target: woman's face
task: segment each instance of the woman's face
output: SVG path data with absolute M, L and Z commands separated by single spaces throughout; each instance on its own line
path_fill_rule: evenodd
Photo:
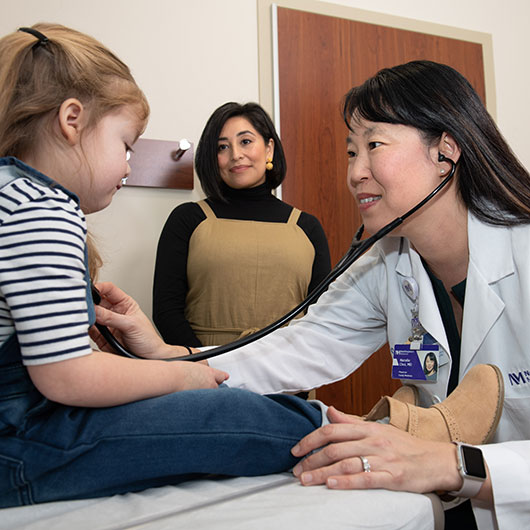
M 432 359 L 429 355 L 425 360 L 425 367 L 427 371 L 427 372 L 431 372 L 433 370 L 435 363 L 434 359 Z
M 419 131 L 412 127 L 403 125 L 371 122 L 361 119 L 350 122 L 353 130 L 348 136 L 347 145 L 349 160 L 347 181 L 349 189 L 356 200 L 366 229 L 369 233 L 373 234 L 397 217 L 402 215 L 428 195 L 441 181 L 441 168 L 447 169 L 447 164 L 442 165 L 438 163 L 438 145 L 431 147 L 427 146 Z M 422 208 L 393 232 L 393 235 L 406 235 L 412 223 L 418 224 L 417 220 L 428 208 Z
M 230 187 L 236 189 L 252 188 L 264 183 L 266 179 L 266 170 L 265 165 L 268 158 L 273 159 L 273 139 L 266 144 L 264 139 L 246 118 L 240 116 L 228 119 L 223 126 L 218 142 L 218 162 L 221 179 Z

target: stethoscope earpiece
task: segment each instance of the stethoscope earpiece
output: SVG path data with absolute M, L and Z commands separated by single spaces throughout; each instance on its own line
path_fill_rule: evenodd
M 451 164 L 453 167 L 454 163 L 451 159 L 450 159 L 440 152 L 438 154 L 438 161 L 441 162 L 447 162 Z M 446 170 L 442 168 L 441 170 L 440 168 L 440 174 L 444 175 Z

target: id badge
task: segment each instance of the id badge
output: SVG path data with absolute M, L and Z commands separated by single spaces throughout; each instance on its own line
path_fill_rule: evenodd
M 424 381 L 429 382 L 437 382 L 439 359 L 439 344 L 396 344 L 392 350 L 393 361 L 392 370 L 392 379 Z

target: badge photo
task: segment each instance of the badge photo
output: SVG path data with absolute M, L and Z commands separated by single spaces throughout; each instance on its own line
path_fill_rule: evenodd
M 414 380 L 419 381 L 436 382 L 437 380 L 439 361 L 439 344 L 396 344 L 392 350 L 393 359 L 392 374 L 392 378 L 397 379 Z

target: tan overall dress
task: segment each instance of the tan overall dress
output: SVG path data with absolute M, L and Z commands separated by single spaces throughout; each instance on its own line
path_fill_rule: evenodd
M 247 221 L 217 218 L 205 200 L 198 202 L 207 218 L 199 225 L 190 238 L 187 269 L 189 291 L 186 300 L 186 317 L 202 345 L 222 345 L 253 332 L 275 321 L 294 307 L 306 297 L 311 278 L 315 251 L 311 242 L 297 223 L 301 211 L 294 208 L 286 223 Z

